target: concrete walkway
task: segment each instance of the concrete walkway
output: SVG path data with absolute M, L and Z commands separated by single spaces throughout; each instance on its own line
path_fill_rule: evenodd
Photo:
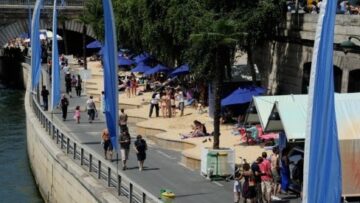
M 138 184 L 145 188 L 155 196 L 159 196 L 160 189 L 164 188 L 173 191 L 176 195 L 176 202 L 216 203 L 221 202 L 233 202 L 233 182 L 227 182 L 223 181 L 211 182 L 200 175 L 200 171 L 193 171 L 186 168 L 180 164 L 181 154 L 174 151 L 161 149 L 152 144 L 148 141 L 149 146 L 148 148 L 144 171 L 140 172 L 137 166 L 137 162 L 135 152 L 131 148 L 128 164 L 128 170 L 118 172 L 123 174 Z M 75 106 L 79 105 L 84 111 L 87 97 L 84 95 L 80 97 L 69 98 L 68 116 L 66 121 L 62 121 L 60 110 L 56 110 L 53 115 L 54 122 L 62 126 L 65 132 L 66 132 L 85 146 L 98 153 L 99 157 L 103 157 L 103 150 L 100 141 L 100 137 L 101 131 L 107 126 L 101 114 L 92 124 L 88 123 L 86 112 L 81 112 L 81 123 L 77 124 L 73 118 Z M 129 123 L 129 129 L 132 137 L 136 136 L 134 124 Z M 44 79 L 43 84 L 47 84 L 48 89 L 50 87 L 49 82 Z M 117 162 L 115 161 L 111 163 L 116 166 Z M 132 139 L 132 148 L 135 139 Z M 119 169 L 121 168 L 121 164 L 119 160 Z M 63 75 L 61 72 L 62 80 L 64 82 Z M 44 70 L 43 75 L 48 74 Z M 72 94 L 75 95 L 74 89 Z

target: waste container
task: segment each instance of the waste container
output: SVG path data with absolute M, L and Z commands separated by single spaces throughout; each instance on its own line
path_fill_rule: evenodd
M 175 195 L 172 191 L 168 190 L 167 190 L 161 193 L 161 200 L 165 203 L 172 203 L 176 196 Z
M 207 157 L 207 174 L 209 177 L 214 175 L 218 175 L 218 153 L 216 152 L 208 152 Z
M 218 162 L 219 167 L 217 168 L 219 168 L 218 175 L 222 176 L 227 175 L 231 175 L 229 174 L 228 173 L 228 153 L 226 152 L 219 152 L 218 155 L 218 160 L 219 164 Z

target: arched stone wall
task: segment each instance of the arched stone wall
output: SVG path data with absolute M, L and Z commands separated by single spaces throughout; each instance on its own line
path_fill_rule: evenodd
M 258 66 L 262 79 L 262 85 L 268 88 L 268 94 L 299 94 L 304 93 L 303 77 L 304 71 L 304 64 L 308 63 L 312 61 L 313 48 L 308 45 L 304 45 L 296 43 L 284 42 L 277 42 L 273 43 L 269 43 L 257 48 L 254 52 L 254 61 Z M 342 50 L 334 50 L 333 63 L 337 68 L 337 87 L 341 87 L 341 89 L 335 89 L 339 92 L 348 92 L 349 74 L 350 71 L 360 69 L 360 54 L 350 53 L 345 54 Z
M 24 20 L 17 20 L 17 21 L 5 26 L 0 27 L 0 47 L 2 47 L 7 43 L 9 39 L 17 38 L 20 34 L 29 32 L 28 31 L 28 24 L 30 22 L 26 19 L 22 19 Z M 75 32 L 82 33 L 82 28 L 83 24 L 75 20 L 68 20 L 70 21 L 66 21 L 65 25 L 67 30 L 73 31 Z M 43 29 L 47 29 L 51 30 L 52 28 L 52 22 L 48 20 L 41 19 L 40 22 L 40 28 Z M 89 26 L 87 30 L 87 35 L 93 38 L 96 38 L 93 29 Z M 61 28 L 60 24 L 58 28 L 58 29 L 62 29 Z

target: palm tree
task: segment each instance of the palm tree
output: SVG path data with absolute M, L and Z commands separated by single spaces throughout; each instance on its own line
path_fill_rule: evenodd
M 219 137 L 220 135 L 220 120 L 222 88 L 224 76 L 227 69 L 231 68 L 232 61 L 238 40 L 237 39 L 239 34 L 235 32 L 234 22 L 233 21 L 220 19 L 213 23 L 213 25 L 209 32 L 205 32 L 197 34 L 190 35 L 190 39 L 191 45 L 195 54 L 193 67 L 197 67 L 197 72 L 202 75 L 207 75 L 208 82 L 212 83 L 214 98 L 214 135 L 213 149 L 219 149 L 220 143 Z
M 83 52 L 84 66 L 85 71 L 87 68 L 86 51 L 86 40 L 87 28 L 87 24 L 89 24 L 89 20 L 86 15 L 82 14 L 84 15 L 79 16 L 76 20 L 81 23 L 82 23 L 82 36 L 83 44 L 82 42 L 83 48 Z
M 68 55 L 68 46 L 67 42 L 66 25 L 66 21 L 70 20 L 69 17 L 68 17 L 59 11 L 58 20 L 61 25 L 63 33 L 64 50 L 65 55 Z

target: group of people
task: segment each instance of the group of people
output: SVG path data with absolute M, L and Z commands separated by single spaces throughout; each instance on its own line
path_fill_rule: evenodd
M 125 86 L 125 90 L 128 97 L 129 99 L 132 96 L 136 96 L 137 94 L 138 82 L 135 75 L 132 72 L 131 75 L 126 77 L 124 82 Z
M 180 117 L 184 115 L 185 102 L 185 96 L 182 90 L 179 88 L 175 89 L 175 88 L 166 87 L 164 91 L 158 92 L 153 93 L 152 97 L 150 101 L 150 106 L 149 117 L 151 117 L 153 112 L 154 107 L 155 109 L 156 117 L 159 117 L 159 109 L 161 108 L 163 118 L 169 117 L 168 118 L 174 117 L 177 113 L 177 109 L 179 109 L 180 113 Z
M 76 93 L 76 96 L 80 97 L 81 96 L 82 86 L 82 80 L 80 75 L 78 73 L 77 77 L 74 75 L 71 76 L 70 72 L 68 70 L 65 75 L 65 82 L 66 92 L 71 98 L 72 96 L 72 88 L 74 88 Z
M 121 134 L 119 140 L 121 156 L 122 166 L 122 170 L 126 170 L 127 168 L 127 160 L 129 159 L 129 155 L 131 142 L 131 138 L 128 130 L 123 130 L 125 131 L 121 131 Z M 146 142 L 142 137 L 141 135 L 138 135 L 134 143 L 134 150 L 136 154 L 138 162 L 139 171 L 142 171 L 144 168 L 144 162 L 146 158 L 147 143 Z M 104 150 L 104 155 L 106 160 L 112 160 L 113 152 L 113 147 L 108 129 L 104 129 L 101 136 Z
M 282 193 L 287 195 L 290 183 L 290 170 L 289 165 L 290 163 L 288 155 L 289 150 L 284 148 L 280 158 L 279 153 L 279 149 L 276 147 L 274 147 L 271 155 L 269 157 L 265 151 L 252 164 L 247 163 L 245 159 L 241 169 L 237 170 L 235 174 L 234 187 L 234 202 L 239 203 L 242 198 L 246 202 L 256 203 L 255 202 L 269 203 L 273 200 L 282 200 L 277 196 Z M 298 178 L 303 179 L 300 174 Z M 302 184 L 302 180 L 298 180 L 301 182 Z

